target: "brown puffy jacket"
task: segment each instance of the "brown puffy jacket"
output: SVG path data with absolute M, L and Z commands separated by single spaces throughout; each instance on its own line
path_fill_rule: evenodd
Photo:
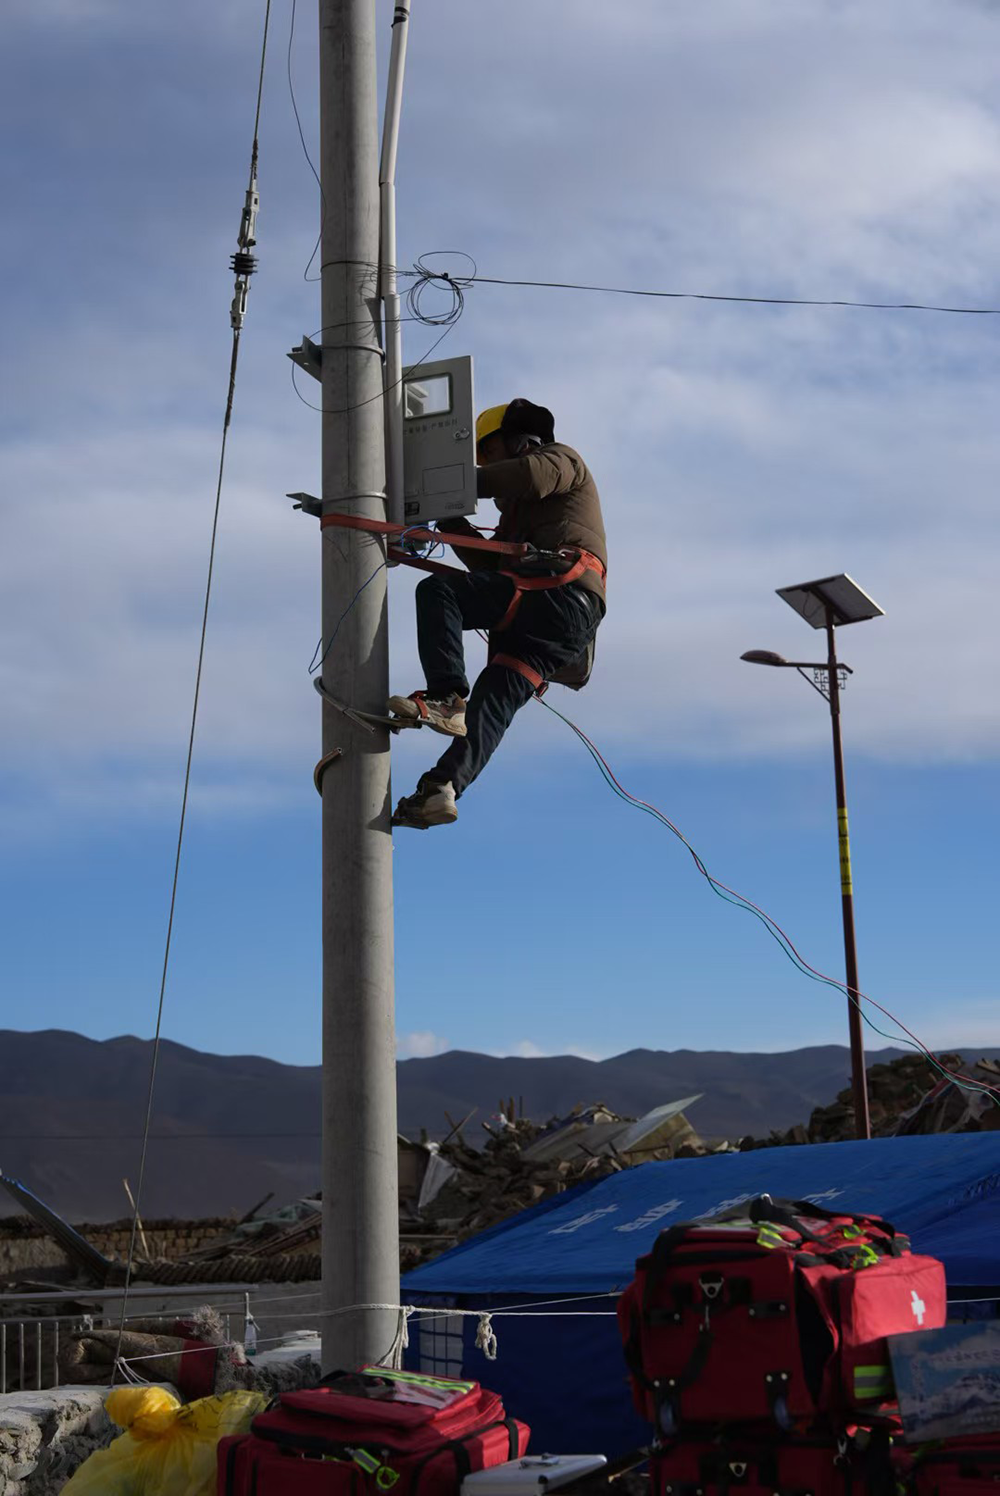
M 593 477 L 577 451 L 558 442 L 528 450 L 524 455 L 477 468 L 478 495 L 483 498 L 492 498 L 502 514 L 495 538 L 506 541 L 524 541 L 546 551 L 572 546 L 592 553 L 607 567 L 607 545 L 599 495 Z M 575 584 L 594 592 L 605 601 L 605 586 L 598 572 L 587 569 Z

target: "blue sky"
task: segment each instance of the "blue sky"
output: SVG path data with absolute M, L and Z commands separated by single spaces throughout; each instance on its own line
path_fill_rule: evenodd
M 769 908 L 815 965 L 842 973 L 829 724 L 821 700 L 794 676 L 747 668 L 738 655 L 754 645 L 800 655 L 816 645 L 773 588 L 846 569 L 883 605 L 886 617 L 843 632 L 842 654 L 857 670 L 844 701 L 862 986 L 930 1042 L 1000 1042 L 993 943 L 997 817 L 996 584 L 999 318 L 653 301 L 480 285 L 440 353 L 474 353 L 480 405 L 524 394 L 553 408 L 560 436 L 583 450 L 603 490 L 611 553 L 611 597 L 592 687 L 555 700 L 599 742 L 628 786 L 676 819 L 716 875 Z M 151 1032 L 162 954 L 229 348 L 230 271 L 249 153 L 262 5 L 134 7 L 115 0 L 16 0 L 7 12 L 0 98 L 8 142 L 3 170 L 0 629 L 0 873 L 4 960 L 0 1028 L 73 1028 L 95 1037 Z M 413 18 L 400 157 L 400 260 L 443 247 L 470 252 L 485 275 L 732 293 L 1000 305 L 1000 16 L 978 2 L 723 0 L 702 8 L 655 0 L 508 0 L 501 18 L 468 0 L 418 0 Z M 396 931 L 399 1049 L 608 1054 L 632 1047 L 778 1049 L 844 1038 L 843 998 L 796 975 L 758 924 L 712 897 L 670 834 L 615 800 L 568 729 L 530 705 L 451 829 L 396 837 Z M 197 1047 L 314 1062 L 319 1040 L 317 710 L 306 669 L 318 631 L 318 536 L 282 496 L 318 487 L 319 420 L 293 393 L 285 351 L 319 324 L 318 287 L 302 280 L 318 222 L 317 192 L 297 138 L 285 71 L 291 4 L 276 2 L 261 129 L 259 259 L 242 351 L 164 1032 Z M 315 6 L 300 0 L 292 62 L 307 141 L 316 141 Z M 392 575 L 393 686 L 415 687 L 411 578 Z M 428 754 L 419 736 L 394 748 L 394 790 L 407 793 Z M 420 358 L 437 334 L 407 328 L 406 357 Z M 392 5 L 377 5 L 384 64 Z

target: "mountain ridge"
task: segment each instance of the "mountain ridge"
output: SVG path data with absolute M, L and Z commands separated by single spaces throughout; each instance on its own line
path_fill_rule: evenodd
M 510 1098 L 539 1122 L 566 1113 L 579 1103 L 602 1102 L 621 1114 L 637 1116 L 665 1102 L 703 1093 L 690 1110 L 691 1123 L 705 1136 L 761 1136 L 806 1120 L 814 1107 L 830 1102 L 849 1081 L 849 1051 L 841 1045 L 818 1045 L 778 1053 L 634 1049 L 597 1061 L 576 1056 L 502 1057 L 461 1050 L 397 1062 L 399 1130 L 407 1136 L 442 1136 L 449 1127 L 445 1112 L 457 1122 L 476 1109 L 466 1133 L 477 1138 L 502 1099 Z M 261 1055 L 213 1055 L 172 1040 L 162 1040 L 142 1209 L 151 1216 L 209 1217 L 247 1209 L 271 1189 L 279 1202 L 319 1188 L 320 1067 L 285 1064 Z M 0 1166 L 70 1219 L 115 1219 L 127 1210 L 122 1178 L 136 1184 L 152 1042 L 129 1034 L 99 1041 L 62 1029 L 36 1031 L 0 1030 Z M 886 1048 L 868 1055 L 869 1064 L 882 1062 L 904 1051 Z M 989 1047 L 961 1046 L 970 1057 L 1000 1054 Z M 0 1215 L 15 1213 L 7 1207 L 0 1194 Z

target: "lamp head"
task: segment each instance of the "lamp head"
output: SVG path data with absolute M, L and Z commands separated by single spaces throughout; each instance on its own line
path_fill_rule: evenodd
M 790 662 L 775 652 L 767 650 L 749 650 L 741 655 L 741 660 L 751 663 L 773 666 L 787 666 Z

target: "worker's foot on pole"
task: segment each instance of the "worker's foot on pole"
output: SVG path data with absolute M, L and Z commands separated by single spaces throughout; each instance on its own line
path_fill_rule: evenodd
M 401 799 L 392 818 L 392 826 L 426 829 L 432 826 L 453 823 L 458 817 L 455 792 L 452 783 L 432 779 L 425 775 L 419 780 L 415 794 Z
M 412 696 L 389 696 L 389 711 L 411 723 L 421 723 L 433 728 L 435 733 L 443 733 L 450 738 L 464 738 L 466 734 L 466 702 L 454 691 L 448 696 L 428 696 L 427 691 L 413 691 Z
M 395 715 L 410 721 L 419 721 L 437 731 L 450 736 L 465 737 L 467 732 L 465 719 L 466 701 L 455 692 L 443 697 L 433 697 L 424 692 L 418 691 L 409 696 L 393 696 L 389 698 L 388 709 Z

